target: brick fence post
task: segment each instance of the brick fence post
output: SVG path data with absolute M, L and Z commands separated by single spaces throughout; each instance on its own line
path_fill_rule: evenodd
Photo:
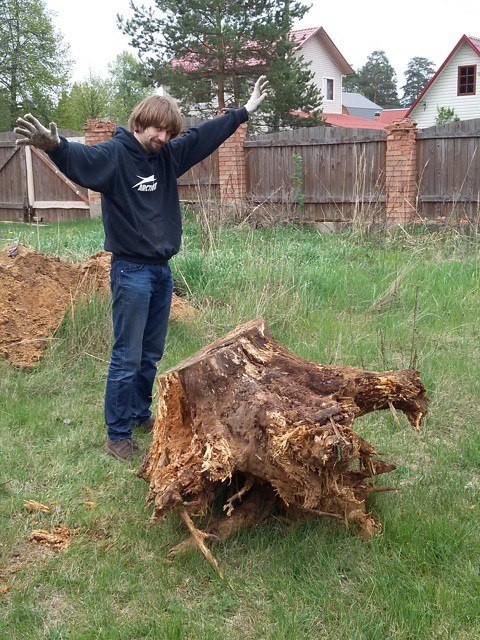
M 219 172 L 220 196 L 222 202 L 243 202 L 246 196 L 246 161 L 244 143 L 247 132 L 247 123 L 243 123 L 238 128 L 233 135 L 220 146 L 218 150 Z
M 417 132 L 416 123 L 408 119 L 404 119 L 386 126 L 387 135 L 386 144 L 386 213 L 387 225 L 403 224 L 410 222 L 414 219 L 416 212 L 417 186 L 417 159 L 416 136 Z
M 103 118 L 101 119 L 90 119 L 84 124 L 85 140 L 85 145 L 92 145 L 106 141 L 111 138 L 115 130 L 116 124 L 108 118 Z M 101 217 L 101 194 L 90 190 L 88 192 L 91 218 Z

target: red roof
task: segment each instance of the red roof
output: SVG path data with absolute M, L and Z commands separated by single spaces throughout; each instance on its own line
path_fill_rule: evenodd
M 322 114 L 326 123 L 335 126 L 350 128 L 369 129 L 383 130 L 385 127 L 385 123 L 381 123 L 376 121 L 346 114 Z
M 473 49 L 480 55 L 480 38 L 470 36 L 468 39 Z
M 317 27 L 314 28 L 294 30 L 289 33 L 293 38 L 299 45 L 303 44 L 306 40 L 316 33 L 320 29 Z
M 298 46 L 302 46 L 308 39 L 317 34 L 323 45 L 327 50 L 341 72 L 346 75 L 353 73 L 354 71 L 350 64 L 349 64 L 336 46 L 326 32 L 323 27 L 318 27 L 314 28 L 293 30 L 289 34 L 296 42 Z
M 289 36 L 294 40 L 299 47 L 303 45 L 313 35 L 317 34 L 343 74 L 348 74 L 353 73 L 353 70 L 323 28 L 324 27 L 316 27 L 314 28 L 294 30 L 289 32 Z M 194 53 L 190 53 L 181 58 L 173 58 L 171 62 L 172 66 L 180 66 L 186 71 L 194 71 L 198 69 L 200 65 L 198 61 L 198 57 Z M 253 58 L 247 62 L 251 67 L 258 66 L 262 66 L 264 61 Z
M 409 108 L 385 109 L 379 113 L 381 114 L 375 118 L 375 121 L 383 124 L 384 125 L 390 124 L 397 120 L 400 120 L 405 118 Z
M 480 57 L 480 38 L 463 35 L 437 71 L 428 82 L 420 94 L 407 111 L 406 117 L 409 117 L 416 105 L 420 102 L 427 91 L 442 71 L 446 65 L 462 44 L 467 44 Z
M 385 129 L 385 123 L 381 123 L 376 121 L 346 114 L 329 114 L 323 113 L 319 115 L 326 123 L 333 126 L 349 128 L 370 129 L 381 130 Z M 292 112 L 292 114 L 304 118 L 308 118 L 311 114 L 304 112 Z
M 200 65 L 197 57 L 192 53 L 190 53 L 185 56 L 181 58 L 173 58 L 171 61 L 171 65 L 174 67 L 181 67 L 184 71 L 189 72 L 194 71 L 198 69 Z

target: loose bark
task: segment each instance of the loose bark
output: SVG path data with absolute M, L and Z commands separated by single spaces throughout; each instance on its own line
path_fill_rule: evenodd
M 262 521 L 275 510 L 289 518 L 296 517 L 326 516 L 353 526 L 367 539 L 378 531 L 381 523 L 366 509 L 366 502 L 372 491 L 388 489 L 373 485 L 373 477 L 395 469 L 394 465 L 379 459 L 374 447 L 354 432 L 353 424 L 356 417 L 378 410 L 402 411 L 415 428 L 419 430 L 428 402 L 418 372 L 409 370 L 374 373 L 355 368 L 321 365 L 303 360 L 272 338 L 262 318 L 238 328 L 158 377 L 158 405 L 151 448 L 138 472 L 150 485 L 148 499 L 153 505 L 153 520 L 166 515 L 170 510 L 178 509 L 192 518 L 205 516 L 222 495 L 226 515 L 206 529 L 203 540 L 227 537 L 237 526 Z M 171 551 L 176 552 L 196 541 L 189 539 Z

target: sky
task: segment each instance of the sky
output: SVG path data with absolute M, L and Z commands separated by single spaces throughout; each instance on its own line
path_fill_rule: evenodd
M 480 37 L 480 0 L 458 0 L 454 3 L 438 0 L 419 0 L 410 7 L 404 3 L 374 3 L 367 5 L 360 0 L 343 0 L 339 3 L 310 0 L 312 8 L 296 26 L 298 28 L 323 27 L 343 55 L 355 70 L 364 65 L 369 55 L 375 50 L 383 50 L 396 72 L 400 88 L 404 82 L 404 72 L 410 59 L 416 56 L 428 58 L 437 70 L 463 34 Z M 75 64 L 72 74 L 72 81 L 86 80 L 91 72 L 96 75 L 105 76 L 108 71 L 108 64 L 112 62 L 118 53 L 127 50 L 134 52 L 128 45 L 128 37 L 123 35 L 116 25 L 116 13 L 131 16 L 130 0 L 83 0 L 79 3 L 68 0 L 45 0 L 48 9 L 56 13 L 54 22 L 70 47 L 70 52 Z M 138 0 L 137 4 L 150 5 L 149 0 Z

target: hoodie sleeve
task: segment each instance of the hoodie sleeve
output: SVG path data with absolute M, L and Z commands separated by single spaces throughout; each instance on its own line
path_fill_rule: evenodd
M 244 107 L 239 109 L 233 109 L 219 117 L 211 119 L 188 131 L 180 137 L 172 141 L 169 145 L 173 159 L 177 178 L 183 174 L 193 166 L 207 157 L 235 132 L 239 125 L 248 120 L 248 113 Z
M 61 144 L 59 148 L 48 153 L 49 157 L 66 176 L 76 183 L 87 188 L 100 192 L 107 191 L 112 180 L 115 167 L 112 158 L 112 150 L 108 142 L 90 146 L 79 143 L 66 141 L 65 137 L 61 137 Z

